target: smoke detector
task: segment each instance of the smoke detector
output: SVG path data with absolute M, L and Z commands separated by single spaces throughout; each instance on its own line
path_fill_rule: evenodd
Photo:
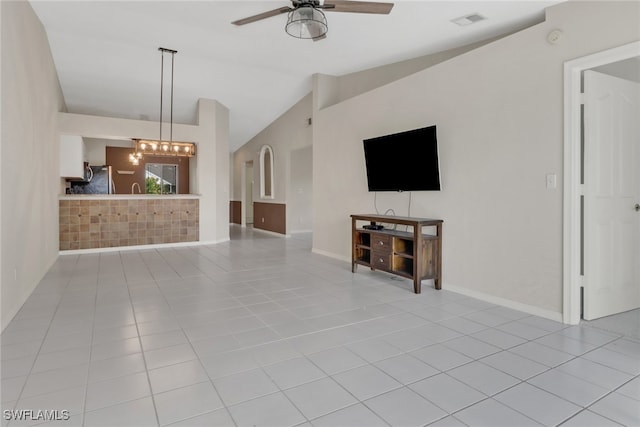
M 477 13 L 473 13 L 465 16 L 450 20 L 452 22 L 460 26 L 467 26 L 487 19 L 487 18 Z

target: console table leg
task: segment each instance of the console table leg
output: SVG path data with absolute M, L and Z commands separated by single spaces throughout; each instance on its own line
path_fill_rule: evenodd
M 355 261 L 356 261 L 356 219 L 352 217 L 352 269 L 352 273 L 356 272 L 357 265 Z
M 412 275 L 414 282 L 414 294 L 420 294 L 421 292 L 422 268 L 423 258 L 421 252 L 423 246 L 422 241 L 422 227 L 419 223 L 414 225 L 413 226 L 414 258 Z
M 436 290 L 440 290 L 442 286 L 442 223 L 438 223 L 436 227 L 436 235 L 438 236 L 437 240 L 436 273 L 436 277 L 434 281 L 434 286 Z

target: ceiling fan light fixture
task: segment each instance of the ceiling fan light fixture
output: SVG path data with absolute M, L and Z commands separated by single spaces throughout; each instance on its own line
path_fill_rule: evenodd
M 328 29 L 326 17 L 322 11 L 310 5 L 303 5 L 289 12 L 285 30 L 291 36 L 302 39 L 315 39 L 323 36 L 327 33 Z

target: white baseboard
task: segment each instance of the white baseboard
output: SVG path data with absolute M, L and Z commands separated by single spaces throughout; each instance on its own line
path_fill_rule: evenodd
M 338 255 L 334 253 L 321 250 L 314 248 L 312 248 L 312 253 L 313 253 L 324 256 L 334 259 L 350 263 L 352 258 L 348 257 L 344 257 L 340 255 Z
M 116 252 L 136 250 L 161 249 L 179 247 L 211 245 L 217 244 L 229 241 L 229 237 L 215 241 L 202 241 L 184 242 L 172 243 L 154 244 L 142 245 L 124 246 L 100 248 L 69 250 L 62 250 L 57 253 L 61 256 L 68 255 L 86 254 L 99 253 Z
M 197 243 L 195 246 L 209 245 L 222 243 L 231 241 L 230 237 L 225 237 L 225 238 L 213 241 L 210 241 L 194 242 Z
M 457 293 L 480 300 L 533 315 L 559 322 L 563 322 L 563 318 L 562 313 L 557 312 L 499 297 L 481 292 L 470 290 L 466 288 L 444 283 L 442 289 Z M 349 263 L 351 262 L 351 258 L 338 255 L 334 253 L 315 248 L 311 248 L 313 253 Z
M 475 291 L 449 284 L 444 283 L 442 289 L 447 290 L 484 301 L 537 316 L 559 322 L 563 322 L 562 312 L 560 313 L 534 306 L 499 297 L 481 292 Z
M 269 234 L 273 236 L 282 237 L 291 237 L 290 234 L 284 234 L 271 231 L 258 228 L 257 229 L 254 225 L 253 230 L 254 232 L 258 232 L 266 234 Z

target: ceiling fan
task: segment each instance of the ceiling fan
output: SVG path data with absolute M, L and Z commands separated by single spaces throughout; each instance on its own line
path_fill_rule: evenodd
M 290 35 L 297 38 L 310 39 L 316 41 L 325 38 L 328 29 L 326 18 L 321 10 L 337 12 L 380 14 L 389 14 L 394 5 L 393 3 L 389 3 L 348 0 L 326 0 L 324 3 L 319 0 L 291 0 L 292 6 L 286 6 L 234 21 L 231 23 L 238 26 L 247 24 L 278 15 L 288 13 L 287 23 L 284 30 Z

